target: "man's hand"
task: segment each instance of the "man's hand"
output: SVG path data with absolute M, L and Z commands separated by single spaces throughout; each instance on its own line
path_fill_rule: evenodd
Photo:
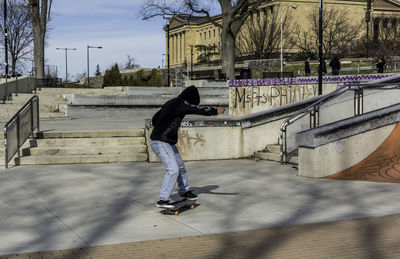
M 223 108 L 218 108 L 217 110 L 218 114 L 223 114 L 225 111 L 225 109 Z

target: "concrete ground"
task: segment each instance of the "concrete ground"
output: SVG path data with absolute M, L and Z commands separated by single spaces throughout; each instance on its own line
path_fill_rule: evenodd
M 159 163 L 142 163 L 41 166 L 19 166 L 7 170 L 0 167 L 0 254 L 1 258 L 167 258 L 181 246 L 195 258 L 393 258 L 400 255 L 398 234 L 400 206 L 398 199 L 400 193 L 399 184 L 366 182 L 309 179 L 296 176 L 297 170 L 288 164 L 283 166 L 275 162 L 247 160 L 223 160 L 225 161 L 191 162 L 186 163 L 192 188 L 200 196 L 197 209 L 184 212 L 177 216 L 162 215 L 155 204 L 163 176 L 163 166 Z M 105 130 L 142 128 L 144 118 L 108 118 L 41 122 L 41 130 Z M 177 258 L 187 258 L 187 254 L 179 255 L 173 254 Z M 20 253 L 41 252 L 24 255 Z M 348 245 L 348 250 L 343 249 L 343 245 Z M 353 220 L 368 217 L 372 219 Z
M 163 168 L 160 163 L 97 164 L 91 165 L 37 166 L 22 166 L 0 171 L 0 255 L 107 245 L 171 238 L 177 238 L 278 227 L 299 225 L 307 223 L 329 222 L 347 219 L 382 216 L 400 213 L 400 205 L 398 201 L 400 190 L 397 184 L 327 180 L 316 180 L 303 178 L 296 176 L 296 170 L 290 166 L 281 166 L 276 162 L 244 160 L 231 160 L 227 161 L 188 162 L 187 167 L 193 190 L 199 194 L 198 207 L 175 216 L 162 215 L 154 205 L 162 179 Z

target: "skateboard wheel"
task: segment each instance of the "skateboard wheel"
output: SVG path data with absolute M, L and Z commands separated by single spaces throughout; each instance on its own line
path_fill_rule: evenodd
M 190 208 L 193 209 L 195 209 L 195 205 L 193 203 Z
M 167 213 L 165 212 L 167 211 L 163 210 L 160 212 L 165 215 Z
M 175 211 L 175 215 L 179 215 L 179 211 Z

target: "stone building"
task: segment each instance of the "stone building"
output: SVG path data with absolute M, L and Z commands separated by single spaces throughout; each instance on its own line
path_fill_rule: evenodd
M 218 61 L 220 58 L 219 53 L 221 37 L 220 38 L 221 30 L 206 18 L 178 15 L 168 20 L 168 24 L 164 27 L 166 40 L 167 50 L 169 41 L 169 51 L 170 67 L 186 67 L 187 70 L 192 69 L 194 64 L 198 64 L 201 57 L 208 57 L 210 61 Z M 258 10 L 249 20 L 255 17 L 264 17 L 268 12 L 277 14 L 276 19 L 280 19 L 280 15 L 291 15 L 291 25 L 296 24 L 300 24 L 303 30 L 310 30 L 310 25 L 308 19 L 309 16 L 318 9 L 319 2 L 315 0 L 297 0 L 287 1 L 275 0 L 261 5 Z M 387 30 L 388 27 L 399 36 L 400 24 L 400 0 L 372 0 L 369 28 L 370 39 L 378 39 L 383 28 Z M 367 26 L 366 17 L 367 0 L 324 0 L 324 9 L 331 8 L 344 9 L 348 10 L 352 19 L 350 23 L 362 23 L 360 35 L 365 34 Z M 215 23 L 221 23 L 221 15 L 213 16 Z M 240 37 L 237 37 L 237 45 L 240 45 Z M 296 9 L 289 8 L 292 4 Z M 195 46 L 203 46 L 202 49 Z M 297 50 L 286 50 L 294 52 Z M 276 24 L 281 24 L 279 20 Z

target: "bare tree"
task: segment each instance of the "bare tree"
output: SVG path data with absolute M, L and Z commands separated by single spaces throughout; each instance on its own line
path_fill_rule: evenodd
M 29 6 L 25 1 L 17 0 L 7 0 L 7 18 L 6 24 L 8 35 L 7 39 L 8 49 L 9 54 L 11 57 L 11 73 L 14 74 L 16 73 L 16 69 L 17 63 L 19 59 L 24 57 L 32 52 L 32 46 L 33 38 L 31 18 L 31 10 Z M 4 21 L 0 19 L 0 29 L 4 32 Z M 0 4 L 0 12 L 3 13 L 4 11 L 4 6 Z M 0 42 L 4 47 L 4 40 L 3 37 Z
M 146 0 L 139 14 L 145 19 L 149 19 L 158 16 L 189 15 L 202 15 L 207 18 L 216 26 L 222 29 L 221 36 L 221 50 L 222 68 L 228 79 L 235 79 L 235 40 L 242 26 L 250 15 L 257 9 L 262 2 L 266 2 L 270 0 L 218 0 L 221 11 L 222 24 L 216 22 L 211 15 L 211 10 L 216 0 L 212 1 L 190 0 Z
M 328 56 L 335 54 L 344 56 L 358 37 L 362 25 L 361 20 L 359 23 L 353 24 L 349 21 L 353 21 L 348 10 L 332 8 L 327 8 L 324 10 L 323 23 L 323 29 L 324 33 L 323 38 L 323 51 Z M 296 24 L 294 44 L 304 53 L 317 53 L 318 47 L 318 43 L 319 19 L 318 10 L 315 8 L 308 20 L 311 27 L 308 31 L 304 31 L 304 26 Z
M 34 61 L 36 69 L 36 75 L 40 78 L 44 78 L 45 48 L 45 40 L 47 27 L 47 23 L 50 18 L 50 14 L 51 10 L 52 0 L 29 0 L 29 5 L 31 6 L 32 14 L 33 37 L 34 39 Z
M 255 13 L 250 16 L 238 35 L 237 48 L 236 52 L 238 56 L 248 56 L 259 59 L 264 58 L 271 58 L 274 53 L 277 53 L 280 46 L 280 20 L 279 12 L 272 9 L 266 9 L 265 12 Z M 291 47 L 291 42 L 290 38 L 291 32 L 290 26 L 291 20 L 288 9 L 283 16 L 282 26 L 283 30 L 283 38 L 288 39 L 284 43 L 283 49 Z
M 398 31 L 399 27 L 396 19 L 391 19 L 382 15 L 374 17 L 374 21 L 378 26 L 375 27 L 375 39 L 372 41 L 370 41 L 370 45 L 372 52 L 377 57 L 383 57 L 390 63 L 393 56 L 398 56 L 400 52 L 399 37 Z

